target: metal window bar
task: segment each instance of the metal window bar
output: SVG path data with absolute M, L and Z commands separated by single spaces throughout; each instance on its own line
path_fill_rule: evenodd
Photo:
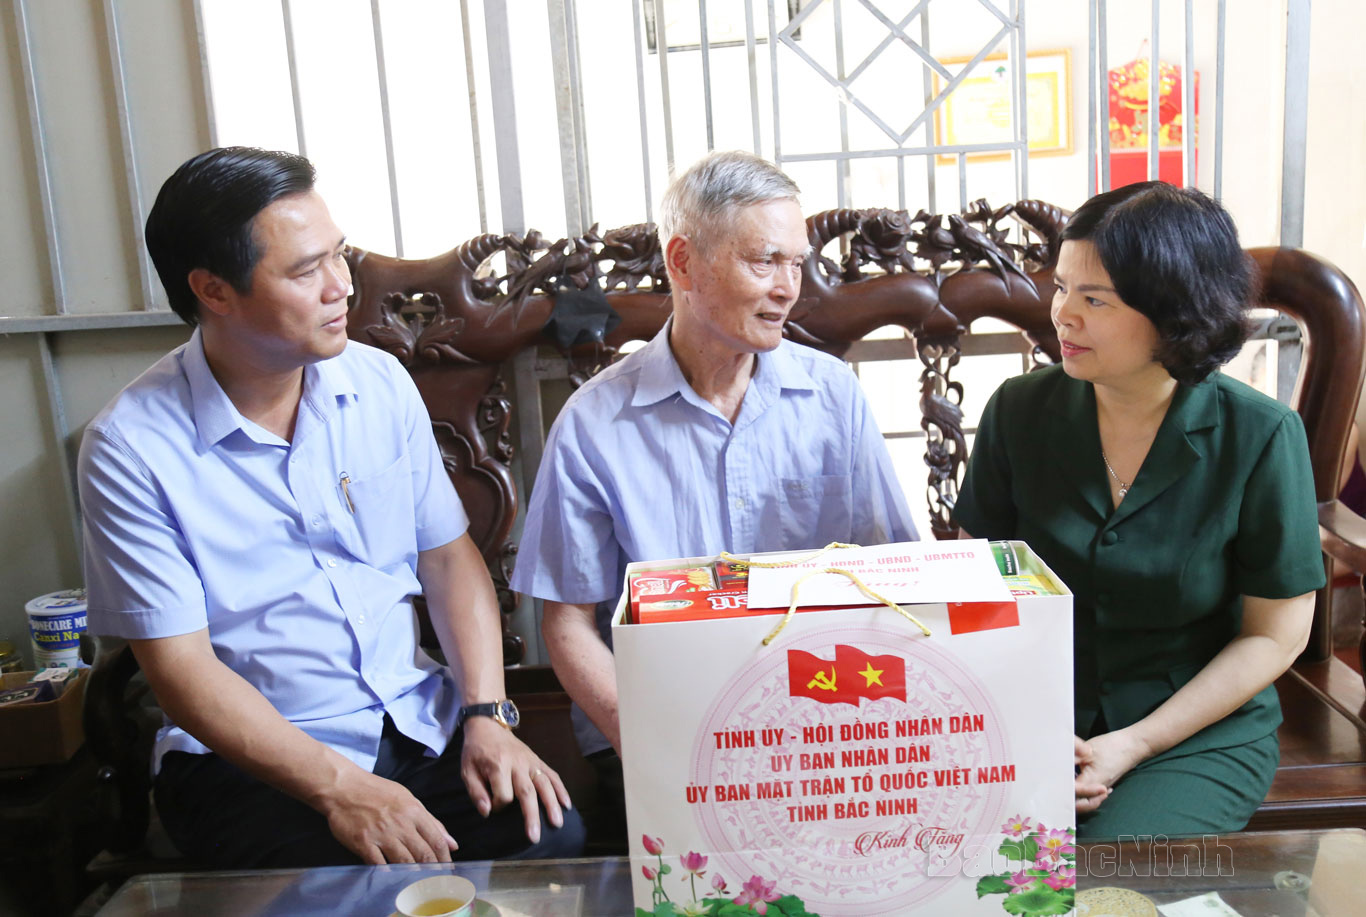
M 1298 247 L 1303 244 L 1304 201 L 1305 185 L 1310 35 L 1310 0 L 1287 0 L 1285 82 L 1281 192 L 1280 245 Z
M 1008 153 L 1018 150 L 1019 146 L 1015 141 L 1003 141 L 991 143 L 961 144 L 952 145 L 944 144 L 910 147 L 899 147 L 876 150 L 831 151 L 795 154 L 784 157 L 785 162 L 809 162 L 818 161 L 867 159 L 936 154 L 952 155 L 961 152 L 970 154 L 995 152 Z
M 655 16 L 656 51 L 659 65 L 666 162 L 668 174 L 673 175 L 675 162 L 669 79 L 668 48 L 664 7 L 664 0 L 653 0 Z
M 1028 59 L 1026 39 L 1025 0 L 1012 0 L 1012 12 L 1016 21 L 1014 36 L 1014 46 L 1016 50 L 1015 73 L 1016 105 L 1012 106 L 1017 128 L 1016 138 L 1020 146 L 1013 156 L 1016 172 L 1016 200 L 1022 200 L 1028 198 L 1028 166 L 1027 69 Z
M 50 332 L 36 335 L 45 388 L 47 413 L 50 425 L 52 453 L 57 458 L 63 487 L 64 501 L 70 525 L 76 557 L 79 563 L 82 557 L 82 527 L 72 459 L 67 446 L 69 432 L 59 380 L 52 353 Z
M 967 185 L 966 152 L 960 149 L 957 154 L 958 179 L 959 191 L 959 203 L 960 211 L 966 211 L 968 202 L 967 193 Z
M 568 20 L 570 13 L 564 0 L 546 0 L 550 29 L 550 46 L 554 79 L 554 92 L 556 104 L 562 187 L 564 198 L 566 229 L 570 236 L 580 236 L 587 225 L 584 221 L 584 207 L 581 199 L 580 162 L 582 150 L 577 123 L 571 80 L 573 65 L 570 54 Z
M 847 76 L 847 82 L 853 82 L 875 61 L 879 54 L 896 40 L 899 32 L 905 29 L 917 14 L 926 15 L 928 0 L 922 0 L 892 29 L 890 20 L 883 18 L 884 24 L 889 26 L 889 32 Z M 928 52 L 928 36 L 927 29 L 922 18 L 922 45 Z M 922 66 L 928 70 L 930 66 L 922 54 Z M 865 0 L 861 0 L 872 11 L 876 10 Z M 942 67 L 938 69 L 947 80 L 948 76 Z
M 211 74 L 208 61 L 207 44 L 202 5 L 203 0 L 194 0 L 193 8 L 202 85 L 210 148 L 219 146 Z
M 135 150 L 132 117 L 129 102 L 121 32 L 114 0 L 103 0 L 102 4 L 107 37 L 112 87 L 120 130 L 120 142 L 124 161 L 126 189 L 129 206 L 129 216 L 133 221 L 131 238 L 138 265 L 138 275 L 141 298 L 140 309 L 153 309 L 157 284 L 146 248 L 142 243 L 145 214 Z
M 1181 77 L 1183 90 L 1182 109 L 1182 153 L 1184 186 L 1194 188 L 1198 183 L 1195 156 L 1195 134 L 1196 126 L 1195 101 L 1193 0 L 1185 0 L 1184 47 Z
M 1097 76 L 1099 84 L 1094 102 L 1099 110 L 1100 125 L 1098 131 L 1100 142 L 1100 191 L 1111 190 L 1110 148 L 1110 139 L 1108 105 L 1108 57 L 1107 0 L 1096 0 L 1097 8 L 1097 31 L 1093 42 L 1097 55 Z
M 1013 14 L 1003 13 L 995 4 L 992 0 L 977 0 L 980 4 L 999 19 L 1003 25 L 1012 26 L 1014 17 Z
M 903 26 L 894 22 L 868 0 L 861 0 L 863 6 L 897 38 L 947 81 L 947 85 L 940 95 L 947 96 L 976 67 L 1010 30 L 1011 26 L 1005 25 L 974 59 L 955 77 L 923 48 L 905 34 Z M 839 91 L 846 90 L 845 81 L 835 80 L 808 54 L 797 44 L 793 34 L 802 19 L 815 7 L 814 3 L 792 20 L 779 36 L 784 43 L 802 58 Z M 896 132 L 855 96 L 849 94 L 848 99 L 893 140 L 902 144 L 933 112 L 933 108 L 925 109 L 904 132 Z M 877 48 L 870 57 L 874 56 L 887 46 L 885 42 Z M 860 67 L 866 66 L 870 61 L 867 57 Z
M 516 121 L 511 54 L 511 41 L 506 0 L 486 0 L 484 7 L 485 26 L 499 183 L 502 232 L 522 233 L 526 230 L 525 221 L 519 148 Z
M 476 187 L 476 195 L 481 233 L 488 233 L 487 203 L 483 175 L 483 163 L 476 88 L 470 20 L 467 0 L 460 0 L 460 9 L 463 47 L 466 70 L 466 84 L 470 114 L 471 141 L 473 149 L 474 176 Z
M 926 165 L 927 205 L 928 211 L 932 213 L 936 212 L 936 165 L 935 156 L 929 155 L 924 157 Z M 921 43 L 927 52 L 931 52 L 930 43 L 930 29 L 928 0 L 923 0 L 915 9 L 920 14 L 921 30 Z M 929 107 L 933 101 L 931 70 L 928 65 L 922 63 L 923 97 L 925 107 Z M 924 125 L 925 145 L 933 145 L 933 125 L 927 120 Z M 899 207 L 905 210 L 904 182 L 901 183 Z M 904 163 L 904 156 L 900 161 Z
M 61 316 L 69 311 L 61 251 L 61 244 L 52 189 L 51 170 L 36 75 L 26 0 L 13 0 L 14 12 L 18 34 L 19 53 L 25 88 L 25 98 L 28 110 L 31 137 L 34 148 L 35 174 L 43 216 L 55 313 Z
M 834 38 L 836 69 L 836 75 L 842 86 L 846 81 L 843 30 L 843 0 L 832 0 L 833 8 Z M 837 207 L 842 208 L 849 206 L 849 194 L 851 179 L 850 160 L 842 159 L 836 162 Z M 839 98 L 838 113 L 840 144 L 841 152 L 848 152 L 849 146 L 848 95 L 843 95 Z
M 1217 9 L 1217 32 L 1215 106 L 1214 159 L 1213 195 L 1216 200 L 1222 199 L 1222 179 L 1223 133 L 1225 78 L 1226 23 L 1226 0 L 1218 0 Z
M 644 63 L 644 46 L 641 0 L 633 0 L 633 20 L 635 43 L 635 53 L 642 166 L 642 177 L 645 201 L 646 222 L 653 222 L 653 203 L 647 110 L 645 94 Z
M 781 143 L 780 110 L 777 47 L 778 49 L 778 32 L 776 24 L 775 0 L 768 0 L 769 39 L 770 59 L 770 86 L 773 108 L 773 162 L 780 167 L 784 164 Z M 797 15 L 799 20 L 814 6 L 808 8 Z
M 941 99 L 957 89 L 958 85 L 999 45 L 1001 41 L 1009 36 L 1012 26 L 1007 25 L 1002 27 L 960 71 L 957 75 L 948 80 L 947 84 L 939 95 Z M 921 123 L 926 121 L 934 114 L 934 108 L 924 110 L 904 133 L 900 135 L 899 142 L 903 142 Z
M 1088 70 L 1087 143 L 1088 199 L 1097 193 L 1097 158 L 1098 154 L 1097 119 L 1097 110 L 1099 103 L 1097 88 L 1098 84 L 1097 37 L 1097 4 L 1093 2 L 1088 4 Z
M 898 209 L 906 210 L 906 195 L 905 156 L 896 156 L 898 199 Z
M 575 159 L 578 167 L 577 176 L 580 208 L 579 213 L 580 224 L 585 228 L 592 226 L 592 201 L 589 162 L 587 154 L 586 125 L 581 79 L 576 0 L 563 0 L 565 8 L 566 39 L 569 61 L 571 112 L 573 116 L 574 133 L 577 152 Z
M 895 23 L 873 8 L 868 8 L 886 27 L 897 31 L 898 37 L 923 59 L 931 62 L 931 66 L 947 80 L 947 84 L 937 98 L 942 99 L 957 89 L 958 85 L 980 64 L 1001 41 L 1009 36 L 1012 26 L 1006 25 L 970 60 L 956 76 L 952 76 L 936 61 L 931 60 L 920 47 L 896 27 Z M 777 37 L 790 49 L 810 66 L 838 92 L 848 92 L 846 88 L 839 79 L 830 74 L 792 38 L 792 33 L 802 18 L 815 7 L 810 5 L 799 16 L 793 18 Z M 923 123 L 933 115 L 936 105 L 921 112 L 904 132 L 896 131 L 854 95 L 848 94 L 847 99 L 894 141 L 901 145 Z
M 1148 148 L 1148 180 L 1155 180 L 1160 177 L 1159 154 L 1160 112 L 1160 80 L 1159 25 L 1160 0 L 1151 0 L 1151 33 L 1149 49 L 1149 80 L 1147 114 Z
M 281 4 L 288 70 L 295 122 L 298 151 L 299 155 L 308 158 L 299 81 L 299 73 L 292 19 L 292 9 L 291 0 L 281 0 Z
M 381 13 L 379 0 L 371 0 L 372 28 L 375 56 L 375 62 L 385 147 L 392 223 L 396 257 L 404 258 L 404 248 L 391 112 Z
M 715 148 L 714 139 L 713 110 L 711 80 L 709 31 L 706 0 L 698 0 L 698 14 L 699 18 L 702 85 L 706 139 L 706 148 L 709 153 Z
M 753 153 L 757 156 L 762 155 L 761 130 L 759 111 L 756 44 L 753 8 L 753 0 L 744 0 L 746 36 L 745 43 L 750 91 L 750 108 L 752 124 L 752 133 Z

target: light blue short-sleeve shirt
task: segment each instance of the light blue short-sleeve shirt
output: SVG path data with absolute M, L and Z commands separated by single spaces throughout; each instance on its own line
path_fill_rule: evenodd
M 840 359 L 786 340 L 774 351 L 757 355 L 757 366 L 734 424 L 689 386 L 667 342 L 671 321 L 644 347 L 590 379 L 568 401 L 552 427 L 530 502 L 511 588 L 538 598 L 576 604 L 599 603 L 599 628 L 603 631 L 629 562 L 679 557 L 814 548 L 833 542 L 880 544 L 918 538 L 882 437 L 852 370 Z M 585 754 L 608 747 L 595 731 L 578 730 Z
M 287 442 L 240 415 L 209 370 L 198 329 L 188 343 L 157 362 L 115 398 L 86 429 L 79 460 L 90 628 L 93 633 L 138 639 L 174 636 L 207 628 L 217 658 L 259 690 L 286 719 L 363 767 L 372 770 L 386 711 L 400 731 L 439 754 L 453 729 L 460 702 L 447 672 L 419 649 L 411 598 L 421 590 L 416 574 L 418 552 L 448 543 L 463 534 L 469 522 L 440 461 L 427 412 L 409 376 L 392 356 L 353 341 L 335 358 L 306 367 L 293 441 Z M 167 750 L 206 753 L 209 749 L 169 721 L 158 735 L 153 768 Z

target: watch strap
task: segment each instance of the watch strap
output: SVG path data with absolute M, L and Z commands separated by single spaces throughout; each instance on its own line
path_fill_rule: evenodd
M 515 705 L 509 700 L 505 699 L 487 703 L 467 705 L 461 708 L 458 715 L 457 728 L 461 728 L 470 716 L 488 716 L 504 727 L 511 730 L 516 728 L 520 721 Z

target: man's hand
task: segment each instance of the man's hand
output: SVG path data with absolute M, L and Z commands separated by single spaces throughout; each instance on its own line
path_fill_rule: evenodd
M 451 862 L 451 853 L 459 847 L 441 823 L 403 786 L 393 781 L 358 770 L 348 777 L 347 784 L 318 805 L 336 839 L 368 864 Z
M 1080 814 L 1088 813 L 1100 807 L 1118 781 L 1137 765 L 1151 756 L 1150 748 L 1130 729 L 1121 729 L 1093 737 L 1088 742 L 1074 737 L 1078 772 L 1076 778 L 1076 811 Z
M 470 798 L 483 816 L 516 800 L 522 807 L 527 837 L 534 843 L 540 842 L 541 830 L 538 805 L 544 807 L 548 820 L 557 828 L 563 825 L 562 809 L 572 808 L 571 800 L 558 774 L 509 731 L 489 717 L 475 716 L 465 720 L 461 770 Z

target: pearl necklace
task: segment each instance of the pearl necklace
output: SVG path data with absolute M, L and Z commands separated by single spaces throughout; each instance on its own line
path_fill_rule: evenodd
M 1109 474 L 1119 486 L 1118 496 L 1122 500 L 1127 494 L 1131 485 L 1121 480 L 1112 467 L 1103 449 L 1102 450 L 1102 459 Z

